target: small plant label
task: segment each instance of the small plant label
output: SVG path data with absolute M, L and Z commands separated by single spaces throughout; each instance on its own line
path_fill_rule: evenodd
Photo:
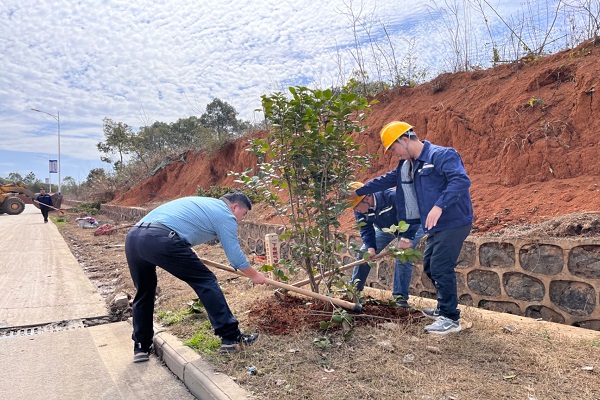
M 270 233 L 265 235 L 265 244 L 267 260 L 267 264 L 272 265 L 275 270 L 278 266 L 279 262 L 280 247 L 279 236 L 274 233 Z M 270 273 L 270 278 L 275 280 L 279 280 L 272 270 L 268 273 Z

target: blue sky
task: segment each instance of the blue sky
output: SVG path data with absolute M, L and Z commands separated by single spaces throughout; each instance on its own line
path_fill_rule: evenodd
M 244 119 L 261 121 L 261 115 L 253 110 L 260 108 L 260 96 L 298 84 L 319 87 L 344 84 L 355 65 L 349 50 L 354 48 L 353 34 L 347 14 L 348 4 L 368 22 L 372 37 L 383 44 L 386 39 L 381 26 L 385 24 L 397 55 L 406 53 L 410 42 L 414 43 L 413 56 L 420 67 L 428 72 L 428 79 L 447 67 L 448 48 L 443 25 L 433 7 L 435 3 L 412 0 L 343 1 L 275 0 L 131 1 L 3 0 L 0 8 L 0 178 L 14 171 L 24 175 L 33 171 L 40 180 L 48 176 L 48 159 L 58 159 L 57 116 L 60 112 L 61 177 L 71 176 L 77 181 L 83 181 L 91 168 L 110 166 L 101 162 L 95 143 L 103 140 L 102 121 L 104 116 L 137 128 L 156 121 L 169 122 L 203 113 L 212 98 L 219 98 L 233 105 Z M 514 17 L 524 2 L 511 0 L 492 3 L 505 15 Z M 482 22 L 474 21 L 469 29 L 474 36 L 485 37 L 486 29 Z M 492 17 L 492 26 L 500 32 L 503 26 Z M 53 115 L 31 111 L 32 107 Z M 361 40 L 366 41 L 366 33 L 361 31 Z M 52 174 L 51 180 L 56 184 L 57 174 Z

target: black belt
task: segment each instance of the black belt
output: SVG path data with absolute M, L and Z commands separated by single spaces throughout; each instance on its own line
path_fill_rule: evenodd
M 135 225 L 136 226 L 134 227 L 147 229 L 154 228 L 168 231 L 169 232 L 169 236 L 170 238 L 176 236 L 178 237 L 178 234 L 172 229 L 162 224 L 155 222 L 139 222 L 139 223 Z

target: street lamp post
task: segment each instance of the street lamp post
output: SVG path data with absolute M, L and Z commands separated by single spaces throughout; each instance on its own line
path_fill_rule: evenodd
M 58 188 L 58 192 L 61 193 L 61 172 L 60 174 L 61 166 L 60 145 L 60 114 L 58 110 L 56 115 L 41 110 L 32 108 L 31 110 L 34 111 L 43 113 L 48 115 L 56 119 L 57 120 L 58 132 L 58 166 L 57 170 L 58 174 L 58 182 L 57 186 Z

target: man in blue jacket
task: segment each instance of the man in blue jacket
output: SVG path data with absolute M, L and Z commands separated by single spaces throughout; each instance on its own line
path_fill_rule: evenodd
M 443 334 L 460 331 L 458 301 L 455 268 L 463 243 L 470 231 L 473 220 L 473 210 L 469 189 L 471 182 L 467 174 L 460 156 L 455 149 L 435 145 L 425 140 L 420 142 L 411 126 L 404 122 L 394 121 L 383 127 L 380 133 L 382 143 L 386 153 L 389 149 L 400 161 L 395 169 L 365 184 L 365 186 L 355 191 L 355 195 L 359 196 L 377 192 L 394 186 L 401 185 L 404 179 L 413 179 L 423 229 L 428 234 L 424 256 L 424 271 L 437 288 L 438 305 L 435 309 L 423 309 L 424 314 L 436 322 L 425 327 L 426 333 Z M 404 199 L 399 191 L 397 197 L 397 207 L 402 206 Z
M 202 197 L 184 197 L 164 204 L 154 209 L 145 216 L 128 232 L 125 243 L 125 252 L 132 279 L 137 291 L 132 307 L 133 317 L 134 362 L 148 361 L 153 341 L 153 314 L 157 282 L 156 265 L 160 267 L 188 284 L 196 293 L 204 306 L 216 335 L 222 338 L 221 352 L 231 352 L 252 344 L 257 340 L 258 334 L 243 334 L 238 327 L 238 322 L 232 313 L 214 274 L 202 263 L 192 247 L 218 238 L 229 261 L 233 267 L 239 270 L 256 284 L 265 284 L 265 276 L 251 267 L 240 247 L 238 239 L 238 224 L 251 208 L 252 204 L 246 195 L 240 192 L 230 192 L 219 199 Z
M 48 223 L 48 216 L 50 209 L 53 205 L 52 197 L 47 193 L 46 192 L 44 187 L 40 188 L 40 192 L 36 199 L 36 201 L 37 201 L 44 219 L 44 223 Z
M 397 246 L 403 249 L 416 246 L 423 235 L 419 218 L 419 212 L 415 201 L 408 210 L 408 215 L 401 219 L 410 225 L 407 231 L 396 235 L 382 231 L 383 228 L 388 228 L 399 223 L 399 219 L 396 207 L 396 189 L 389 189 L 382 192 L 357 197 L 351 200 L 356 220 L 359 227 L 363 244 L 358 253 L 358 260 L 363 259 L 362 255 L 367 252 L 373 257 L 378 254 L 395 238 L 399 239 Z M 398 306 L 408 308 L 409 289 L 412 272 L 412 263 L 408 261 L 403 263 L 396 258 L 392 294 Z M 357 290 L 362 291 L 371 268 L 367 262 L 354 268 L 351 280 L 353 282 L 358 279 Z M 348 186 L 354 190 L 364 186 L 361 182 L 353 182 Z

